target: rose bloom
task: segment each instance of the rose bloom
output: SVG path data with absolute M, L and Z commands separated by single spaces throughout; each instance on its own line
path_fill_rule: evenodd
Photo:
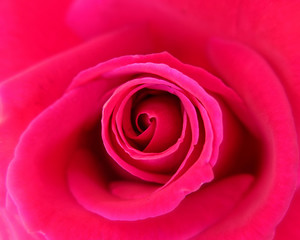
M 273 239 L 300 239 L 299 223 L 300 219 L 299 164 L 300 110 L 298 104 L 300 97 L 300 1 L 268 0 L 237 1 L 233 0 L 155 0 L 151 1 L 91 0 L 36 1 L 4 0 L 0 4 L 0 79 L 0 238 L 4 240 L 22 240 L 183 239 L 215 240 L 222 239 L 246 240 Z

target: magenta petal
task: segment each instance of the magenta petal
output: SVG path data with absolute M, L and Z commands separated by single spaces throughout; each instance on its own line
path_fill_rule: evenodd
M 181 182 L 178 181 L 172 185 L 161 190 L 160 185 L 138 182 L 132 182 L 131 184 L 126 181 L 121 184 L 121 182 L 112 182 L 110 186 L 111 194 L 107 189 L 105 177 L 104 178 L 105 173 L 103 172 L 99 174 L 99 170 L 95 166 L 95 158 L 86 151 L 79 151 L 72 162 L 69 171 L 69 185 L 72 192 L 78 203 L 88 210 L 111 220 L 125 220 L 130 221 L 144 219 L 151 217 L 162 215 L 171 211 L 182 201 L 190 189 L 185 189 L 184 186 L 188 184 L 189 181 L 195 181 L 197 186 L 211 177 L 210 167 L 203 167 L 199 169 L 195 168 L 193 170 L 195 175 L 194 179 L 183 178 Z M 122 190 L 117 189 L 118 186 L 122 188 L 122 186 L 128 186 L 130 191 L 135 194 L 128 202 L 128 195 L 122 194 Z M 143 189 L 143 190 L 140 196 L 133 192 L 137 189 Z M 120 196 L 125 197 L 123 200 Z M 136 196 L 142 197 L 137 199 Z
M 17 207 L 21 217 L 26 223 L 30 230 L 37 230 L 44 229 L 50 226 L 47 220 L 54 212 L 59 212 L 61 208 L 68 208 L 68 202 L 72 203 L 65 178 L 66 168 L 70 160 L 73 153 L 83 137 L 85 131 L 95 125 L 95 121 L 99 120 L 99 109 L 101 109 L 103 102 L 102 97 L 106 89 L 103 83 L 98 82 L 95 84 L 91 84 L 87 87 L 74 90 L 65 95 L 53 105 L 40 114 L 29 126 L 22 136 L 19 144 L 16 149 L 15 157 L 9 166 L 7 177 L 7 188 L 10 195 Z M 50 201 L 43 201 L 47 199 Z
M 287 212 L 283 219 L 279 224 L 276 229 L 275 237 L 274 240 L 298 239 L 300 239 L 299 218 L 300 220 L 300 190 L 298 189 L 295 194 Z
M 211 61 L 229 86 L 230 86 L 238 93 L 248 106 L 249 114 L 256 122 L 258 126 L 256 132 L 256 136 L 260 139 L 262 151 L 260 170 L 255 184 L 252 191 L 248 193 L 244 201 L 230 215 L 225 221 L 213 227 L 206 232 L 199 235 L 199 239 L 215 239 L 219 236 L 230 238 L 241 238 L 247 234 L 252 239 L 264 237 L 269 237 L 274 231 L 274 227 L 280 221 L 288 207 L 294 193 L 298 175 L 297 171 L 299 163 L 298 146 L 294 120 L 288 100 L 278 78 L 265 60 L 255 52 L 242 44 L 218 39 L 213 39 L 210 44 L 210 55 Z
M 77 36 L 72 33 L 70 28 L 66 24 L 64 18 L 69 6 L 69 0 L 63 0 L 58 3 L 54 1 L 34 2 L 30 3 L 19 0 L 12 0 L 10 1 L 1 1 L 0 6 L 0 23 L 1 27 L 0 40 L 0 50 L 1 54 L 0 63 L 0 81 L 8 77 L 10 77 L 40 61 L 48 57 L 72 47 L 80 42 Z
M 236 204 L 243 199 L 243 197 L 253 182 L 253 176 L 244 174 L 246 175 L 236 175 L 210 184 L 192 195 L 187 196 L 174 211 L 164 215 L 139 221 L 128 222 L 118 225 L 119 234 L 123 234 L 124 239 L 156 239 L 160 240 L 169 239 L 189 239 L 198 233 L 206 229 L 220 221 L 224 217 L 233 210 Z
M 14 214 L 4 209 L 0 209 L 0 239 L 7 240 L 46 240 L 46 239 L 41 232 L 37 233 L 31 233 L 26 231 L 26 227 L 25 227 L 17 214 Z
M 163 203 L 159 204 L 159 209 L 153 209 L 158 207 L 157 203 L 154 203 L 153 199 L 150 194 L 160 186 L 156 184 L 149 184 L 134 182 L 132 184 L 122 181 L 123 184 L 129 187 L 128 191 L 134 194 L 135 188 L 142 189 L 142 192 L 139 191 L 138 196 L 140 197 L 146 194 L 147 197 L 135 199 L 136 197 L 132 196 L 129 201 L 125 198 L 119 198 L 119 196 L 125 197 L 126 195 L 120 193 L 117 189 L 118 186 L 122 187 L 121 183 L 116 182 L 112 182 L 108 188 L 107 182 L 105 178 L 105 174 L 103 170 L 95 168 L 96 159 L 90 153 L 85 150 L 77 152 L 69 168 L 68 175 L 70 189 L 78 202 L 80 204 L 89 211 L 96 213 L 101 216 L 113 220 L 136 220 L 151 216 L 157 215 L 157 211 L 165 211 L 165 204 L 167 207 L 171 203 Z
M 155 239 L 161 240 L 170 239 L 190 239 L 198 233 L 208 228 L 219 221 L 234 209 L 235 205 L 242 200 L 244 195 L 247 191 L 253 182 L 253 176 L 244 174 L 246 175 L 236 175 L 210 184 L 192 195 L 187 196 L 178 207 L 171 212 L 164 215 L 139 221 L 127 222 L 120 223 L 117 227 L 118 234 L 124 236 L 123 239 L 144 239 L 148 240 Z
M 6 190 L 4 185 L 7 167 L 13 156 L 13 152 L 21 134 L 34 117 L 47 107 L 62 95 L 76 74 L 82 70 L 94 65 L 99 62 L 109 59 L 117 55 L 127 54 L 147 51 L 151 46 L 145 31 L 138 28 L 132 29 L 125 29 L 104 35 L 59 55 L 49 59 L 14 77 L 0 85 L 0 112 L 1 116 L 0 121 L 0 137 L 1 141 L 0 150 L 0 205 L 4 204 L 5 194 Z M 120 38 L 124 40 L 122 45 L 117 48 L 111 46 L 118 43 Z M 142 36 L 143 40 L 141 45 L 131 43 L 137 39 L 141 39 Z

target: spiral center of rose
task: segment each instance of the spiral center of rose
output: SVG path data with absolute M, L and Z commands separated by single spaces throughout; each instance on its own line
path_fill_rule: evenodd
M 156 91 L 148 89 L 145 89 L 133 95 L 131 115 L 131 124 L 135 134 L 128 136 L 128 139 L 132 146 L 141 151 L 148 152 L 160 152 L 166 149 L 175 143 L 180 136 L 182 129 L 182 123 L 183 121 L 180 100 L 174 95 L 161 91 Z M 127 121 L 122 124 L 128 124 L 128 121 Z
M 138 133 L 141 133 L 147 129 L 154 120 L 155 122 L 155 119 L 153 118 L 149 118 L 149 115 L 144 113 L 139 115 L 138 116 L 137 121 L 137 125 L 136 123 Z
M 171 68 L 166 67 L 165 71 L 161 70 L 162 77 L 149 74 L 135 75 L 132 80 L 132 72 L 127 69 L 121 69 L 131 74 L 120 75 L 126 79 L 122 85 L 115 89 L 113 93 L 103 106 L 102 117 L 102 137 L 105 148 L 113 164 L 117 163 L 124 170 L 135 176 L 147 181 L 161 184 L 165 184 L 181 175 L 196 163 L 202 166 L 207 164 L 208 168 L 215 163 L 218 152 L 212 145 L 219 145 L 222 139 L 222 116 L 217 102 L 194 80 Z M 215 135 L 214 126 L 219 126 L 221 135 Z M 163 66 L 155 66 L 155 68 Z M 165 76 L 169 76 L 168 80 Z

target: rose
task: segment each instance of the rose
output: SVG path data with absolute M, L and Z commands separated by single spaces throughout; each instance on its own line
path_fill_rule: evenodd
M 267 2 L 259 3 L 264 13 L 271 11 L 272 18 L 261 21 L 262 27 L 256 24 L 261 15 L 254 3 L 246 3 L 239 8 L 230 5 L 226 21 L 218 21 L 216 26 L 210 22 L 210 29 L 198 23 L 201 18 L 206 25 L 212 12 L 224 11 L 225 6 L 217 8 L 215 4 L 202 2 L 200 10 L 197 6 L 188 7 L 188 14 L 184 13 L 185 7 L 179 3 L 173 6 L 160 2 L 149 6 L 127 5 L 121 9 L 109 5 L 99 5 L 99 12 L 106 6 L 119 16 L 120 22 L 102 13 L 96 16 L 103 16 L 108 20 L 97 22 L 91 16 L 83 29 L 73 21 L 73 25 L 82 36 L 89 37 L 101 32 L 118 27 L 122 24 L 135 27 L 116 31 L 47 61 L 5 82 L 0 88 L 3 108 L 1 138 L 4 142 L 1 151 L 1 170 L 4 178 L 9 165 L 6 185 L 2 184 L 2 191 L 8 190 L 5 208 L 1 209 L 2 224 L 10 230 L 3 232 L 4 238 L 30 238 L 26 230 L 32 231 L 30 237 L 46 237 L 51 239 L 144 238 L 188 238 L 194 236 L 200 239 L 244 238 L 263 239 L 272 237 L 276 226 L 283 217 L 295 190 L 298 160 L 297 143 L 294 125 L 299 122 L 297 106 L 297 62 L 291 47 L 298 47 L 295 28 L 286 27 L 297 21 L 292 18 L 298 3 L 282 6 L 279 2 L 273 5 Z M 92 103 L 84 105 L 88 93 L 102 104 L 98 96 L 108 105 L 113 100 L 105 101 L 110 96 L 118 96 L 117 92 L 100 93 L 99 80 L 85 82 L 80 86 L 69 86 L 69 82 L 78 72 L 104 60 L 124 54 L 149 53 L 166 49 L 182 61 L 190 63 L 198 67 L 183 64 L 168 55 L 153 55 L 145 57 L 152 64 L 156 63 L 154 56 L 164 56 L 158 62 L 182 77 L 197 82 L 222 110 L 223 122 L 211 123 L 212 129 L 224 126 L 223 140 L 217 162 L 213 169 L 214 181 L 204 174 L 206 184 L 196 191 L 202 182 L 188 177 L 189 181 L 184 182 L 184 176 L 189 176 L 189 171 L 202 161 L 196 161 L 178 177 L 182 191 L 161 191 L 160 207 L 152 203 L 150 210 L 142 208 L 150 205 L 138 200 L 153 193 L 153 184 L 146 188 L 144 181 L 142 188 L 144 196 L 131 196 L 141 191 L 140 185 L 133 185 L 123 181 L 129 177 L 123 171 L 118 174 L 122 181 L 113 181 L 110 186 L 119 197 L 131 199 L 124 210 L 124 201 L 115 201 L 112 208 L 103 202 L 97 206 L 87 201 L 86 194 L 94 186 L 82 180 L 93 179 L 93 171 L 79 161 L 83 155 L 88 164 L 89 155 L 84 148 L 76 153 L 67 169 L 73 169 L 68 177 L 76 183 L 66 187 L 60 178 L 65 172 L 61 162 L 55 162 L 56 157 L 67 161 L 68 148 L 73 149 L 78 132 L 91 137 L 90 129 L 94 126 L 93 118 L 84 121 L 84 127 L 72 128 L 74 123 L 90 116 Z M 297 229 L 286 230 L 297 220 L 297 211 L 292 211 L 299 206 L 296 194 L 290 210 L 278 229 L 276 239 L 289 235 L 296 237 Z M 90 14 L 97 9 L 93 3 L 77 2 L 73 8 L 74 16 Z M 183 101 L 184 96 L 192 102 L 193 96 L 202 96 L 206 93 L 189 95 L 192 89 L 187 90 L 185 84 L 172 96 L 170 101 Z M 148 25 L 137 26 L 133 24 L 142 19 L 150 21 L 151 36 L 157 47 L 150 49 L 147 41 Z M 233 33 L 232 11 L 238 9 L 241 34 Z M 167 77 L 158 72 L 149 84 L 169 87 L 171 79 L 163 84 L 156 84 Z M 277 8 L 290 14 L 286 18 L 291 20 L 283 23 L 278 20 L 283 14 L 273 13 Z M 85 114 L 70 119 L 77 111 L 70 109 L 73 105 L 86 107 L 81 109 Z M 84 74 L 97 73 L 94 77 L 99 77 L 98 66 L 79 75 L 76 79 L 82 79 Z M 82 207 L 70 200 L 66 189 L 70 189 L 73 195 Z M 19 68 L 27 65 L 25 59 L 18 64 L 14 55 L 14 67 Z M 206 81 L 198 76 L 204 74 L 202 68 L 212 73 Z M 70 124 L 56 132 L 54 126 L 59 127 L 68 118 Z M 63 142 L 58 136 L 75 129 Z M 120 86 L 113 86 L 118 89 L 133 82 L 121 80 Z M 106 52 L 96 57 L 94 51 L 99 47 Z M 148 67 L 144 66 L 145 78 L 151 78 Z M 105 81 L 111 89 L 113 76 L 107 73 L 110 80 Z M 107 139 L 108 146 L 117 147 L 117 143 Z M 218 152 L 218 143 L 207 148 Z M 249 29 L 255 30 L 250 38 L 245 32 Z M 272 28 L 274 22 L 280 22 L 278 30 Z M 52 162 L 41 161 L 42 157 L 52 158 Z M 159 11 L 159 25 L 153 13 Z M 137 8 L 142 15 L 129 13 Z M 124 45 L 115 48 L 121 38 Z M 6 69 L 5 76 L 16 70 Z M 102 200 L 95 190 L 96 201 Z M 129 205 L 134 202 L 142 203 L 138 206 Z M 63 48 L 62 44 L 58 44 L 56 51 Z M 178 49 L 185 41 L 184 50 Z M 247 161 L 247 155 L 249 160 L 256 159 L 257 163 Z M 114 221 L 118 218 L 125 221 L 121 223 Z M 162 94 L 155 89 L 156 97 Z M 244 151 L 237 153 L 236 146 Z M 227 29 L 220 27 L 225 22 Z M 170 24 L 170 18 L 177 23 Z M 179 225 L 178 219 L 185 219 Z M 18 50 L 10 51 L 18 55 Z M 146 164 L 146 170 L 152 167 Z M 203 103 L 208 112 L 209 107 Z M 106 129 L 102 123 L 103 133 Z M 18 145 L 19 136 L 23 132 Z M 39 36 L 37 31 L 33 36 Z M 183 91 L 183 97 L 178 96 Z M 15 150 L 15 157 L 11 162 Z

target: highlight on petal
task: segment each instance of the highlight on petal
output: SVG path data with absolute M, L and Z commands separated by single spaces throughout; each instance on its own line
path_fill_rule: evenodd
M 0 238 L 4 240 L 25 240 L 23 239 L 30 240 L 44 240 L 46 239 L 41 232 L 35 233 L 27 232 L 26 228 L 21 221 L 19 216 L 15 213 L 10 212 L 5 209 L 1 208 L 0 211 Z

